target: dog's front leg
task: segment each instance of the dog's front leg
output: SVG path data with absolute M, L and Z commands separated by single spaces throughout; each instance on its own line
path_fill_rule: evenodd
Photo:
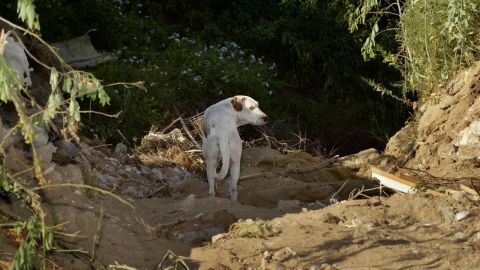
M 240 173 L 240 169 L 242 150 L 242 143 L 240 138 L 238 135 L 233 138 L 231 145 L 230 152 L 231 150 L 231 158 L 229 171 L 230 173 L 229 189 L 230 195 L 230 199 L 233 201 L 237 201 L 237 185 Z
M 233 201 L 237 201 L 237 185 L 239 177 L 240 171 L 240 162 L 238 161 L 233 161 L 232 159 L 231 164 L 231 166 L 229 172 L 230 172 L 229 187 L 230 199 Z

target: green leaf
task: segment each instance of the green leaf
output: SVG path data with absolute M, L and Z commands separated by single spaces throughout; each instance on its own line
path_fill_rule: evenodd
M 65 92 L 70 93 L 72 89 L 73 85 L 73 81 L 70 77 L 66 77 L 64 80 L 63 89 Z
M 52 91 L 52 92 L 56 90 L 58 86 L 59 80 L 59 75 L 55 68 L 53 67 L 51 70 L 50 79 L 50 83 Z

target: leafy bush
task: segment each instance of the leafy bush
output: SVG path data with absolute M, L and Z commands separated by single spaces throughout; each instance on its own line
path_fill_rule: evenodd
M 368 24 L 371 28 L 371 34 L 366 40 L 362 49 L 364 56 L 372 57 L 379 53 L 383 54 L 386 60 L 402 72 L 404 79 L 404 98 L 407 91 L 414 91 L 424 98 L 428 96 L 435 88 L 443 85 L 455 75 L 458 70 L 468 66 L 480 58 L 480 48 L 477 44 L 480 37 L 480 22 L 478 12 L 479 0 L 429 0 L 421 1 L 411 0 L 397 3 L 392 5 L 373 0 L 363 0 L 351 15 L 350 24 L 351 29 L 355 30 L 359 24 Z M 399 45 L 396 51 L 388 52 L 382 49 L 382 42 L 377 38 L 387 31 L 394 31 Z M 395 21 L 395 25 L 385 23 L 382 30 L 382 20 Z
M 82 34 L 91 29 L 97 29 L 97 36 L 103 40 L 104 49 L 113 50 L 122 49 L 122 58 L 137 57 L 131 61 L 144 60 L 140 63 L 122 63 L 108 64 L 94 70 L 107 81 L 120 81 L 146 80 L 148 92 L 115 89 L 119 95 L 112 89 L 110 93 L 115 105 L 109 111 L 124 109 L 121 122 L 107 121 L 92 117 L 89 126 L 100 125 L 101 136 L 105 138 L 120 139 L 117 128 L 127 129 L 126 125 L 134 122 L 137 131 L 124 134 L 129 140 L 133 134 L 140 134 L 148 129 L 147 121 L 161 125 L 168 117 L 168 108 L 183 97 L 187 100 L 202 99 L 213 101 L 225 97 L 237 83 L 236 93 L 244 93 L 245 88 L 261 102 L 271 117 L 284 119 L 296 130 L 308 131 L 308 136 L 319 137 L 330 148 L 335 142 L 324 137 L 324 128 L 316 123 L 332 121 L 338 123 L 329 128 L 332 132 L 331 139 L 343 134 L 353 128 L 391 135 L 401 126 L 408 115 L 408 108 L 399 106 L 397 101 L 385 96 L 401 95 L 401 86 L 391 84 L 401 79 L 400 72 L 382 62 L 381 56 L 365 64 L 360 54 L 361 40 L 368 32 L 348 33 L 346 12 L 353 8 L 354 1 L 267 0 L 263 1 L 245 0 L 226 1 L 210 0 L 206 1 L 100 0 L 81 0 L 77 1 L 57 0 L 36 0 L 41 22 L 49 26 L 41 31 L 48 40 L 58 41 Z M 253 52 L 257 56 L 265 56 L 261 61 L 279 64 L 278 77 L 266 81 L 271 74 L 263 78 L 269 85 L 264 92 L 258 92 L 258 82 L 248 82 L 248 88 L 230 79 L 231 85 L 225 88 L 221 79 L 225 73 L 213 80 L 207 75 L 222 70 L 237 70 L 222 63 L 218 68 L 187 65 L 194 73 L 196 68 L 207 74 L 194 74 L 201 77 L 203 85 L 189 80 L 174 83 L 170 80 L 184 80 L 187 74 L 169 75 L 163 78 L 151 69 L 158 65 L 158 71 L 168 72 L 174 64 L 165 62 L 160 58 L 167 57 L 178 63 L 189 61 L 204 43 L 218 44 L 217 49 L 225 46 L 224 40 L 233 40 L 246 51 Z M 171 49 L 172 41 L 168 39 L 168 33 L 178 32 L 183 36 L 193 37 L 202 45 Z M 388 44 L 388 51 L 394 51 L 400 45 L 392 38 L 384 38 L 381 44 Z M 393 121 L 382 113 L 391 107 L 399 108 L 394 114 L 400 116 Z M 270 90 L 274 92 L 267 101 L 263 95 Z M 343 115 L 342 121 L 331 120 L 339 114 Z M 183 54 L 179 56 L 168 55 L 168 51 Z M 250 75 L 240 75 L 246 78 L 254 78 L 255 72 Z M 152 108 L 146 115 L 142 107 Z M 176 72 L 181 72 L 183 67 L 175 67 Z M 370 115 L 383 115 L 374 120 Z M 133 106 L 141 115 L 134 114 Z M 194 50 L 187 55 L 186 50 Z
M 430 0 L 418 2 L 411 1 L 405 6 L 402 21 L 404 42 L 410 53 L 409 60 L 411 67 L 407 75 L 407 80 L 412 87 L 424 94 L 428 94 L 436 87 L 441 86 L 453 77 L 458 70 L 469 65 L 474 61 L 479 59 L 480 48 L 477 44 L 480 37 L 480 22 L 478 14 L 477 5 L 480 1 L 468 0 Z
M 188 101 L 206 101 L 210 96 L 218 100 L 238 94 L 250 95 L 255 97 L 267 111 L 274 112 L 268 97 L 275 94 L 276 89 L 282 84 L 276 79 L 277 71 L 276 63 L 264 63 L 262 59 L 242 49 L 234 42 L 225 42 L 221 44 L 209 45 L 193 38 L 180 37 L 178 33 L 174 33 L 170 38 L 165 50 L 159 53 L 152 53 L 148 51 L 138 55 L 138 51 L 125 50 L 121 60 L 116 63 L 108 63 L 93 69 L 96 75 L 108 82 L 121 78 L 127 81 L 143 81 L 148 93 L 139 90 L 111 89 L 112 98 L 110 112 L 123 111 L 119 119 L 110 122 L 93 116 L 88 124 L 92 127 L 105 126 L 99 130 L 101 138 L 119 140 L 118 128 L 126 138 L 138 138 L 144 135 L 152 124 L 162 125 L 170 119 L 168 113 L 172 106 L 178 103 Z

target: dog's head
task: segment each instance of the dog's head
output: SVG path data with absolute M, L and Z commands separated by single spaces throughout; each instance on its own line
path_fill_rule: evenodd
M 246 124 L 248 123 L 256 125 L 265 125 L 268 121 L 268 116 L 260 110 L 258 102 L 252 98 L 247 96 L 236 96 L 231 99 L 232 106 L 237 113 L 237 124 L 240 125 Z

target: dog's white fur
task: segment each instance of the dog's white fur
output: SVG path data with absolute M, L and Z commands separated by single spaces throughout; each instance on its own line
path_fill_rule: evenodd
M 267 115 L 260 110 L 257 101 L 250 97 L 246 96 L 236 96 L 221 101 L 207 108 L 203 117 L 203 126 L 204 136 L 202 149 L 206 164 L 206 171 L 209 187 L 209 196 L 215 196 L 215 180 L 225 179 L 228 169 L 230 173 L 229 190 L 231 200 L 237 201 L 237 184 L 240 172 L 240 162 L 242 151 L 242 142 L 238 132 L 237 127 L 247 124 L 262 125 L 266 124 L 268 119 Z M 222 165 L 220 172 L 217 172 L 217 167 L 219 154 L 220 154 Z

